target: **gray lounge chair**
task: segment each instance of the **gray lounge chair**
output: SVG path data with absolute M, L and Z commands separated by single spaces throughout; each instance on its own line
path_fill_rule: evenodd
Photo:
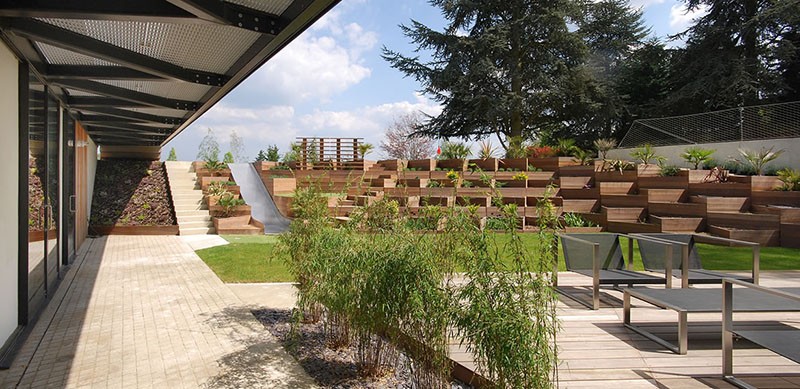
M 742 289 L 753 292 L 759 292 L 764 295 L 763 299 L 769 300 L 770 304 L 777 306 L 779 311 L 796 311 L 800 306 L 800 289 L 786 290 L 768 288 L 732 279 L 723 279 L 722 314 L 722 372 L 725 380 L 741 388 L 754 388 L 733 375 L 733 359 L 734 337 L 743 338 L 795 362 L 800 364 L 800 329 L 796 328 L 790 329 L 768 330 L 761 329 L 757 330 L 735 330 L 733 323 L 733 312 L 737 310 L 740 298 L 736 294 Z M 745 287 L 735 291 L 733 285 Z
M 665 252 L 662 247 L 653 241 L 658 240 L 670 242 L 676 246 L 672 253 L 672 259 L 673 275 L 682 280 L 682 287 L 686 288 L 693 284 L 720 284 L 723 278 L 731 278 L 758 284 L 760 255 L 760 246 L 756 243 L 742 241 L 706 235 L 692 234 L 651 233 L 647 234 L 631 234 L 637 236 L 648 238 L 639 242 L 639 248 L 645 269 L 652 271 L 664 271 L 664 258 Z M 700 256 L 695 246 L 695 242 L 729 246 L 748 247 L 752 248 L 752 271 L 750 277 L 717 272 L 703 269 Z
M 645 284 L 658 285 L 665 285 L 671 289 L 671 279 L 668 275 L 672 273 L 671 262 L 665 261 L 664 278 L 632 270 L 632 256 L 633 250 L 632 239 L 629 243 L 628 252 L 629 261 L 626 267 L 619 240 L 620 234 L 608 233 L 583 233 L 581 234 L 559 234 L 560 242 L 562 246 L 567 270 L 587 276 L 592 278 L 592 303 L 590 304 L 563 289 L 558 287 L 556 279 L 556 288 L 560 293 L 593 310 L 599 309 L 599 289 L 601 285 L 612 285 L 616 287 L 623 285 L 629 286 Z M 665 257 L 672 257 L 673 245 L 657 240 L 651 240 L 656 245 L 661 245 L 665 253 Z M 631 237 L 641 242 L 649 238 Z

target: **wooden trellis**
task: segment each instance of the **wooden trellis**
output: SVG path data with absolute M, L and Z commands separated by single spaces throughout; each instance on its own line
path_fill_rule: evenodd
M 300 146 L 297 164 L 297 169 L 358 170 L 364 170 L 364 165 L 363 156 L 359 155 L 358 147 L 363 142 L 363 138 L 330 138 L 308 137 L 297 137 L 296 144 Z

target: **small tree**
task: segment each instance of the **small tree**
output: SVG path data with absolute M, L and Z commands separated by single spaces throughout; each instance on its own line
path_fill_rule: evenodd
M 404 159 L 423 159 L 430 158 L 434 153 L 436 148 L 434 139 L 427 136 L 415 135 L 421 123 L 421 114 L 415 113 L 410 113 L 396 117 L 385 131 L 385 139 L 380 143 L 380 147 L 386 154 L 389 158 Z
M 255 159 L 255 162 L 260 162 L 267 161 L 268 159 L 267 154 L 263 151 L 265 150 L 259 150 L 259 151 Z
M 272 145 L 267 147 L 266 160 L 269 161 L 275 162 L 279 161 L 280 157 L 279 150 L 277 145 Z
M 175 148 L 173 146 L 170 151 L 168 156 L 167 161 L 177 161 L 177 157 Z
M 362 160 L 366 158 L 366 155 L 370 153 L 374 148 L 373 144 L 367 143 L 362 143 L 358 145 L 358 151 L 359 155 Z
M 762 147 L 758 152 L 746 149 L 739 149 L 739 152 L 744 160 L 739 162 L 752 168 L 756 175 L 761 176 L 764 172 L 764 167 L 770 162 L 778 158 L 785 150 L 780 150 L 774 151 L 774 146 L 767 149 Z
M 230 152 L 226 152 L 224 156 L 223 163 L 227 164 L 230 163 L 234 163 L 235 161 L 233 154 L 229 151 Z
M 207 133 L 201 141 L 199 147 L 197 156 L 197 160 L 204 161 L 219 161 L 219 145 L 217 140 L 211 128 L 208 128 Z
M 616 147 L 617 143 L 616 139 L 610 138 L 602 138 L 594 141 L 593 143 L 597 151 L 600 158 L 604 160 L 607 159 L 607 153 L 611 150 Z
M 712 160 L 711 156 L 716 151 L 713 149 L 705 149 L 698 147 L 690 147 L 685 150 L 680 156 L 689 163 L 694 165 L 694 169 L 698 170 L 700 165 L 708 162 Z
M 230 153 L 232 154 L 233 162 L 246 162 L 247 158 L 245 154 L 243 139 L 239 136 L 235 130 L 232 130 L 230 137 Z

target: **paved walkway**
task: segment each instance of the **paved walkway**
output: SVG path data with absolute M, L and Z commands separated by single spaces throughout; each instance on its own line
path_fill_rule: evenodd
M 78 258 L 32 332 L 10 370 L 0 372 L 1 387 L 117 387 L 121 388 L 272 387 L 312 387 L 314 382 L 250 313 L 248 306 L 223 284 L 181 238 L 160 236 L 112 236 L 89 240 L 82 248 Z

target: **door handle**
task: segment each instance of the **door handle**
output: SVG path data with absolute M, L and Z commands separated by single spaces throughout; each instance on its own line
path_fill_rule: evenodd
M 69 210 L 71 213 L 75 213 L 76 211 L 76 194 L 75 196 L 74 194 L 69 196 Z

